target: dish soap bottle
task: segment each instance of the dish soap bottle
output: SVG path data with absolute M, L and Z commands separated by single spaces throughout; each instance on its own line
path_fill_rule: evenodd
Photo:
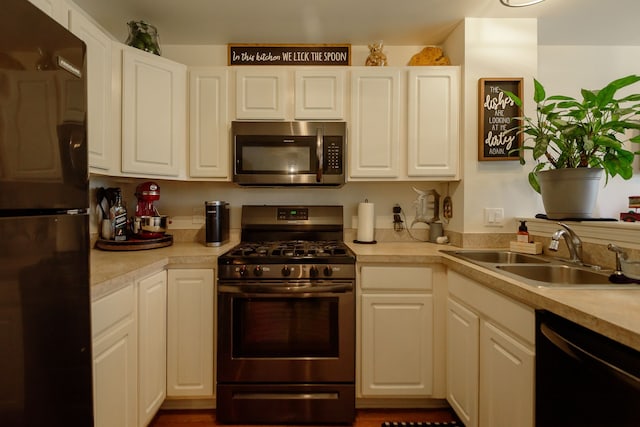
M 529 235 L 528 230 L 526 225 L 526 221 L 522 220 L 521 219 L 517 234 L 517 242 L 529 243 Z

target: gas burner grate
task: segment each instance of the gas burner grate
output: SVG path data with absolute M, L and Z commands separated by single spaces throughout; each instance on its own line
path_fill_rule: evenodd
M 255 242 L 243 242 L 229 252 L 229 256 L 234 257 L 289 257 L 293 258 L 300 257 L 318 258 L 325 257 L 336 256 L 340 257 L 349 255 L 349 251 L 343 243 L 335 241 L 302 241 L 297 240 L 293 241 Z

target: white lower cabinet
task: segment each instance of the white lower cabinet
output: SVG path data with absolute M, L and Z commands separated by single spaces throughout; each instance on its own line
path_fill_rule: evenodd
M 363 265 L 360 270 L 359 290 L 360 294 L 360 314 L 359 319 L 360 347 L 359 352 L 360 372 L 359 392 L 361 397 L 427 397 L 433 395 L 434 353 L 434 309 L 432 289 L 432 268 L 422 266 L 401 266 Z
M 137 427 L 137 387 L 138 383 L 137 370 L 137 344 L 136 299 L 134 283 L 130 283 L 123 288 L 100 298 L 92 303 L 93 370 L 94 418 L 96 427 Z
M 466 427 L 477 427 L 478 398 L 479 360 L 479 317 L 474 313 L 452 299 L 448 299 L 447 312 L 447 399 L 459 417 Z
M 534 417 L 535 365 L 535 315 L 534 310 L 493 291 L 454 271 L 448 271 L 449 298 L 447 308 L 447 400 L 467 427 L 533 427 L 535 423 Z
M 167 389 L 167 397 L 186 397 L 213 398 L 214 394 L 214 269 L 168 269 L 168 310 Z
M 138 426 L 145 426 L 149 423 L 165 399 L 166 389 L 167 320 L 167 274 L 164 270 L 138 281 L 139 347 L 139 354 L 138 365 L 139 373 Z
M 95 423 L 96 427 L 143 427 L 149 424 L 167 397 L 194 398 L 212 400 L 214 396 L 214 269 L 171 269 L 158 271 L 92 302 L 93 363 Z
M 480 391 L 479 395 L 480 411 L 479 426 L 530 427 L 534 426 L 534 390 L 535 354 L 532 348 L 519 342 L 518 340 L 488 321 L 483 321 L 480 332 Z

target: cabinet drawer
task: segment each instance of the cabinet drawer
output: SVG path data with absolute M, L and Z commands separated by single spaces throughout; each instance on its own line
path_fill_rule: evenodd
M 361 282 L 361 289 L 408 290 L 430 290 L 433 288 L 432 269 L 428 267 L 420 266 L 362 266 L 360 273 Z
M 111 327 L 124 320 L 133 316 L 134 312 L 135 297 L 133 283 L 123 288 L 101 298 L 92 303 L 92 335 L 94 338 L 102 334 Z

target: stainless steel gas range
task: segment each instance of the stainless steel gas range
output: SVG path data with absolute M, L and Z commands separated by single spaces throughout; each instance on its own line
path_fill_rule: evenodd
M 343 206 L 242 206 L 241 243 L 218 258 L 218 309 L 217 418 L 221 423 L 353 423 L 355 415 L 355 256 L 343 241 Z

